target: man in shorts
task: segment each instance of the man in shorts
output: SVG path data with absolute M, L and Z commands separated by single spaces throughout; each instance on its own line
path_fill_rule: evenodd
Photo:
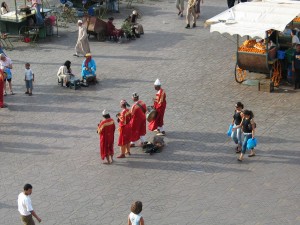
M 6 90 L 6 81 L 8 81 L 10 91 L 11 95 L 15 95 L 14 94 L 12 90 L 12 83 L 11 85 L 12 75 L 11 70 L 13 67 L 12 68 L 12 63 L 11 59 L 6 56 L 4 55 L 6 54 L 1 53 L 0 56 L 0 67 L 6 74 L 6 78 L 4 82 L 4 96 L 6 96 L 7 95 Z

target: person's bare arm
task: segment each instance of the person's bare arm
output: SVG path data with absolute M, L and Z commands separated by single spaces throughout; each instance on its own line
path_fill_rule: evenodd
M 140 219 L 140 225 L 144 225 L 144 220 L 142 216 Z
M 130 219 L 128 215 L 128 225 L 132 225 Z
M 39 221 L 37 222 L 41 222 L 41 218 L 39 218 L 39 216 L 35 213 L 34 209 L 33 211 L 31 211 L 32 216 L 33 216 Z

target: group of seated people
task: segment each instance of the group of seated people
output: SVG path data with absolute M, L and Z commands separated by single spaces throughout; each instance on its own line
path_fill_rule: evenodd
M 96 64 L 94 60 L 92 57 L 91 53 L 87 53 L 85 56 L 85 59 L 83 60 L 81 74 L 81 81 L 87 80 L 90 76 L 91 77 L 94 79 L 96 78 Z M 75 78 L 75 76 L 72 72 L 71 65 L 71 63 L 68 59 L 59 69 L 57 73 L 58 81 L 58 82 L 62 84 L 62 86 L 69 87 L 71 78 Z
M 141 36 L 140 35 L 144 34 L 143 26 L 137 22 L 138 14 L 136 10 L 134 10 L 131 15 L 127 18 L 125 20 L 123 24 L 121 29 L 117 29 L 113 23 L 114 19 L 115 18 L 111 17 L 108 19 L 107 26 L 107 33 L 109 37 L 113 37 L 115 39 L 113 40 L 117 40 L 121 37 L 124 37 L 124 35 L 128 38 L 135 38 L 135 37 L 139 38 Z

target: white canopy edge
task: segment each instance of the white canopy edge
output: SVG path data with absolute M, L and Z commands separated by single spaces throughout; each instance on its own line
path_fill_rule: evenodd
M 222 34 L 227 33 L 231 35 L 249 36 L 253 38 L 257 37 L 261 38 L 265 38 L 266 31 L 272 29 L 283 32 L 286 27 L 294 18 L 300 14 L 300 6 L 299 1 L 289 1 L 286 3 L 281 3 L 282 1 L 286 1 L 288 0 L 281 0 L 275 3 L 270 0 L 266 0 L 269 2 L 247 2 L 238 4 L 231 8 L 213 17 L 206 21 L 207 26 L 211 23 L 210 32 L 216 31 Z

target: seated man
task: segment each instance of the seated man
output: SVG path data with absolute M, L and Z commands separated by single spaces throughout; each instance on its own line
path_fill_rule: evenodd
M 59 69 L 57 73 L 58 81 L 63 85 L 61 86 L 66 86 L 67 88 L 68 84 L 69 80 L 70 80 L 71 76 L 75 76 L 72 74 L 71 66 L 71 63 L 68 59 Z
M 87 53 L 85 56 L 85 58 L 82 64 L 82 73 L 81 71 L 82 80 L 86 80 L 88 78 L 86 77 L 91 77 L 91 76 L 95 78 L 96 76 L 96 64 L 94 60 L 95 59 L 92 59 L 91 53 Z
M 109 36 L 113 36 L 115 39 L 119 39 L 118 38 L 123 36 L 124 34 L 123 30 L 122 29 L 118 29 L 114 26 L 113 22 L 114 18 L 112 17 L 110 17 L 107 23 L 107 32 Z
M 138 14 L 138 13 L 135 9 L 130 16 L 130 21 L 132 25 L 135 29 L 137 34 L 144 34 L 143 26 L 137 22 Z

